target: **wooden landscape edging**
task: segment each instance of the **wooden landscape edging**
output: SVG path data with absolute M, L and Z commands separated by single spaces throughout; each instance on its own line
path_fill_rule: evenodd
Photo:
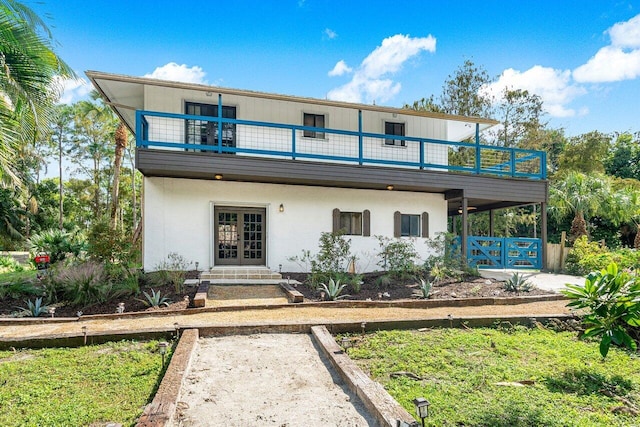
M 191 364 L 194 351 L 198 343 L 199 334 L 197 329 L 187 329 L 183 331 L 175 350 L 157 391 L 151 403 L 146 406 L 144 412 L 137 422 L 136 427 L 163 427 L 171 424 L 175 414 L 182 384 L 185 377 L 189 370 Z

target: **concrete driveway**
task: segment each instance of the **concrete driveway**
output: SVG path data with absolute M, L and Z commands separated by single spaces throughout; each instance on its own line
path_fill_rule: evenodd
M 513 276 L 516 272 L 522 275 L 538 288 L 557 292 L 565 288 L 566 284 L 584 285 L 584 277 L 561 274 L 544 273 L 535 271 L 519 270 L 495 269 L 480 269 L 479 271 L 482 277 L 495 279 L 496 280 L 507 280 Z

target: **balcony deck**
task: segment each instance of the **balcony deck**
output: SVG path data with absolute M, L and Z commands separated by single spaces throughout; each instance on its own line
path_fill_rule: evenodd
M 476 125 L 476 143 L 457 142 L 414 136 L 387 135 L 363 132 L 361 116 L 356 130 L 321 128 L 280 123 L 263 122 L 215 117 L 165 113 L 137 110 L 136 115 L 137 147 L 176 151 L 194 151 L 202 153 L 231 154 L 246 156 L 356 165 L 361 166 L 366 165 L 423 170 L 441 171 L 467 174 L 536 180 L 546 180 L 546 152 L 499 147 L 479 144 L 478 129 Z M 185 132 L 187 120 L 201 127 L 213 129 L 217 135 L 217 141 L 210 145 L 199 143 L 185 143 Z M 322 138 L 309 138 L 304 135 L 322 135 Z M 233 140 L 233 144 L 228 144 L 226 140 Z

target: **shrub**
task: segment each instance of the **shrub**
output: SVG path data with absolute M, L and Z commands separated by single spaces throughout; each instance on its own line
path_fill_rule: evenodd
M 470 268 L 463 263 L 457 236 L 449 233 L 439 233 L 433 238 L 427 240 L 427 244 L 433 253 L 425 261 L 423 265 L 424 270 L 428 272 L 435 282 L 441 282 L 447 279 L 452 279 L 459 280 L 466 274 L 474 276 L 479 276 L 477 270 Z
M 20 272 L 25 270 L 24 266 L 23 266 L 10 256 L 0 256 L 0 273 L 15 272 Z
M 183 285 L 187 269 L 192 264 L 181 255 L 174 252 L 170 252 L 167 257 L 167 261 L 161 262 L 156 268 L 160 273 L 155 277 L 164 282 L 160 285 L 169 284 L 173 285 L 176 293 L 181 293 L 183 290 Z
M 40 296 L 44 293 L 41 288 L 32 283 L 19 281 L 17 282 L 12 282 L 8 283 L 0 284 L 0 299 L 3 299 L 7 297 L 13 299 L 17 299 L 24 296 Z
M 605 268 L 612 263 L 616 263 L 621 269 L 630 268 L 638 268 L 640 265 L 640 251 L 633 249 L 619 249 L 615 251 L 609 251 L 605 246 L 604 248 L 597 242 L 589 242 L 586 236 L 582 236 L 574 242 L 573 248 L 567 257 L 565 270 L 570 274 L 577 275 L 585 275 L 592 271 L 599 271 Z
M 138 247 L 132 243 L 130 234 L 125 233 L 123 230 L 113 230 L 110 225 L 108 219 L 103 219 L 94 223 L 88 233 L 88 238 L 89 242 L 87 250 L 88 255 L 93 259 L 97 261 L 116 264 L 123 264 L 127 266 L 134 266 L 138 261 L 140 252 Z
M 379 258 L 378 265 L 388 272 L 391 276 L 396 277 L 404 278 L 415 274 L 417 269 L 416 262 L 419 257 L 412 240 L 396 239 L 392 239 L 382 236 L 375 236 L 379 243 L 380 251 L 376 254 Z
M 590 273 L 586 278 L 584 286 L 576 285 L 567 285 L 567 289 L 561 292 L 572 301 L 567 306 L 589 310 L 583 320 L 587 328 L 581 338 L 600 337 L 599 349 L 603 358 L 606 356 L 612 343 L 618 345 L 623 345 L 635 351 L 637 347 L 636 343 L 627 332 L 627 327 L 640 327 L 640 281 L 637 276 L 633 276 L 626 272 L 619 270 L 615 263 L 611 263 L 605 270 Z
M 301 257 L 295 256 L 288 258 L 289 261 L 295 262 L 302 266 L 311 266 L 311 273 L 310 280 L 312 286 L 318 286 L 319 283 L 328 281 L 340 273 L 344 273 L 351 261 L 355 263 L 356 257 L 350 254 L 350 250 L 351 240 L 344 237 L 344 232 L 340 231 L 334 233 L 322 232 L 319 241 L 319 252 L 313 256 L 309 250 L 303 250 Z

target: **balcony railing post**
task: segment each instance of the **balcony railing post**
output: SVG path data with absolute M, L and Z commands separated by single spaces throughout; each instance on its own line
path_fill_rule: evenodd
M 419 161 L 420 165 L 419 167 L 420 169 L 424 169 L 424 149 L 425 145 L 424 144 L 424 140 L 420 140 L 419 145 L 420 152 L 419 155 Z
M 516 158 L 515 160 L 516 155 L 515 151 L 512 147 L 510 150 L 510 166 L 511 172 L 510 174 L 513 178 L 516 174 Z
M 363 138 L 362 131 L 363 133 L 362 124 L 362 111 L 358 109 L 358 153 L 359 165 L 363 165 Z
M 217 142 L 218 146 L 218 153 L 222 153 L 222 136 L 223 132 L 222 125 L 223 125 L 222 120 L 222 96 L 223 95 L 219 94 L 218 99 L 218 122 L 217 120 L 218 126 L 218 138 Z
M 480 136 L 479 132 L 480 128 L 479 123 L 476 123 L 475 134 L 475 142 L 476 146 L 475 147 L 475 172 L 476 174 L 480 174 L 481 168 L 481 161 Z
M 292 159 L 295 160 L 296 158 L 296 129 L 294 128 L 292 128 Z
M 545 151 L 541 152 L 541 157 L 540 174 L 542 179 L 546 179 L 547 177 L 547 154 Z
M 142 114 L 140 110 L 136 110 L 136 146 L 141 146 L 141 139 L 143 138 L 142 121 Z

